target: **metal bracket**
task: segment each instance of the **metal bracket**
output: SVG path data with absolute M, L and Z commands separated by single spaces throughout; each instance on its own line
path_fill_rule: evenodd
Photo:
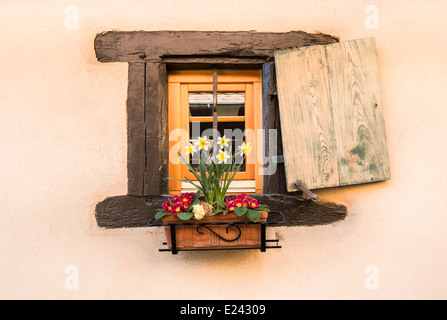
M 318 202 L 319 200 L 319 196 L 313 193 L 306 187 L 304 185 L 301 180 L 297 180 L 295 184 L 296 187 L 304 193 L 314 202 Z
M 229 239 L 225 238 L 206 225 L 205 224 L 201 225 L 198 225 L 196 228 L 196 232 L 200 234 L 204 234 L 203 232 L 198 229 L 202 228 L 202 227 L 206 229 L 215 235 L 222 240 L 228 242 L 233 242 L 239 239 L 241 235 L 242 232 L 238 225 L 232 224 L 229 223 L 227 227 L 226 228 L 226 232 L 227 234 L 230 227 L 236 228 L 237 232 L 238 230 L 238 235 L 234 238 L 233 239 Z
M 223 240 L 229 242 L 236 241 L 241 235 L 241 230 L 238 225 L 245 224 L 260 224 L 260 234 L 261 242 L 259 247 L 233 248 L 188 249 L 184 251 L 193 251 L 198 250 L 202 251 L 207 250 L 230 250 L 253 249 L 260 249 L 261 252 L 266 252 L 266 249 L 282 248 L 278 243 L 280 239 L 266 239 L 266 229 L 267 225 L 278 225 L 286 223 L 283 213 L 279 211 L 271 211 L 266 222 L 210 222 L 206 223 L 196 222 L 163 223 L 161 220 L 155 221 L 155 217 L 151 218 L 147 226 L 160 227 L 170 227 L 171 245 L 171 249 L 165 248 L 160 248 L 159 251 L 171 251 L 172 254 L 177 254 L 181 249 L 177 248 L 176 243 L 176 226 L 181 225 L 196 225 L 196 232 L 203 234 L 200 228 L 204 228 L 211 232 Z M 210 228 L 214 225 L 226 225 L 226 232 L 231 227 L 237 227 L 239 234 L 235 239 L 227 239 L 218 234 Z M 167 242 L 163 242 L 163 245 L 167 245 Z

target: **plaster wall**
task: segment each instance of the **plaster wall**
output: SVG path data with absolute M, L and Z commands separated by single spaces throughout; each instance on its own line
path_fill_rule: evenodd
M 447 299 L 447 223 L 446 176 L 447 65 L 445 44 L 447 2 L 434 0 L 394 1 L 265 0 L 247 1 L 156 1 L 80 0 L 22 1 L 2 0 L 0 7 L 0 299 L 309 299 Z M 376 37 L 392 179 L 385 182 L 317 191 L 322 199 L 344 204 L 348 207 L 347 219 L 333 224 L 314 227 L 275 228 L 269 232 L 280 238 L 283 249 L 265 252 L 251 251 L 180 253 L 176 256 L 157 252 L 164 235 L 161 229 L 147 228 L 105 230 L 98 227 L 94 217 L 95 205 L 107 197 L 126 194 L 126 136 L 127 63 L 99 63 L 95 58 L 93 40 L 97 33 L 111 30 L 191 30 L 236 31 L 250 30 L 278 32 L 301 30 L 312 33 L 318 31 L 339 37 L 341 41 L 367 37 Z

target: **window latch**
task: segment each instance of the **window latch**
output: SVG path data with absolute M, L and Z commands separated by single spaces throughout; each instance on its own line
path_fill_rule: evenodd
M 313 193 L 306 187 L 304 185 L 300 180 L 298 180 L 295 182 L 295 186 L 310 198 L 315 203 L 319 201 L 319 196 Z

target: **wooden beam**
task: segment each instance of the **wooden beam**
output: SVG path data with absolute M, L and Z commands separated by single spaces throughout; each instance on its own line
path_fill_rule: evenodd
M 323 34 L 310 34 L 300 31 L 295 31 L 283 33 L 268 33 L 248 31 L 235 32 L 175 31 L 133 31 L 127 32 L 111 31 L 102 33 L 96 35 L 94 44 L 97 60 L 101 62 L 159 62 L 159 57 L 168 56 L 202 56 L 251 57 L 273 57 L 274 51 L 311 45 L 334 43 L 339 40 L 331 36 Z
M 263 167 L 266 170 L 263 181 L 263 192 L 265 193 L 282 194 L 287 192 L 285 174 L 284 163 L 272 163 L 275 159 L 267 157 L 271 156 L 282 156 L 283 152 L 280 125 L 278 101 L 276 93 L 276 83 L 275 62 L 267 62 L 263 65 L 262 72 L 262 80 L 263 128 L 265 131 L 265 140 L 264 157 L 268 158 L 268 165 Z M 276 139 L 270 136 L 272 132 L 268 130 L 275 130 L 276 134 Z
M 144 179 L 146 167 L 145 132 L 145 121 L 144 117 L 145 111 L 145 73 L 146 63 L 129 63 L 128 76 L 128 88 L 127 111 L 127 129 L 128 145 L 127 160 L 128 182 L 128 195 L 144 195 Z
M 293 195 L 273 194 L 260 194 L 251 196 L 260 202 L 269 205 L 273 211 L 280 211 L 284 214 L 286 221 L 285 227 L 296 226 L 310 226 L 330 224 L 339 221 L 344 220 L 347 214 L 347 208 L 343 205 L 327 202 L 323 202 L 315 203 L 310 200 Z M 155 215 L 157 208 L 161 207 L 163 202 L 167 201 L 168 196 L 147 196 L 143 197 L 129 196 L 117 196 L 108 198 L 97 204 L 96 209 L 96 219 L 99 227 L 108 228 L 117 228 L 146 227 L 150 220 Z
M 165 182 L 168 170 L 168 148 L 167 103 L 166 99 L 167 75 L 166 66 L 161 63 L 146 63 L 145 108 L 145 148 L 146 160 L 144 180 L 144 195 L 157 195 L 167 193 L 167 182 Z

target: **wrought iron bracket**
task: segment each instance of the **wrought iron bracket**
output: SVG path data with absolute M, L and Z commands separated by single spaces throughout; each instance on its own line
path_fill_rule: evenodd
M 228 224 L 228 226 L 226 228 L 226 232 L 227 234 L 230 227 L 234 227 L 238 232 L 238 234 L 235 238 L 229 239 L 225 238 L 206 225 L 205 224 L 203 225 L 198 225 L 196 229 L 196 232 L 200 234 L 205 234 L 198 229 L 202 228 L 202 227 L 208 230 L 222 240 L 228 242 L 233 242 L 239 239 L 242 233 L 241 229 L 237 225 L 233 224 Z
M 177 248 L 176 243 L 176 226 L 183 225 L 196 225 L 196 232 L 203 234 L 205 233 L 200 229 L 204 228 L 226 242 L 232 242 L 238 240 L 242 233 L 242 231 L 239 225 L 244 224 L 260 224 L 260 237 L 261 239 L 259 247 L 241 248 L 227 248 L 205 249 L 199 249 L 193 250 L 189 249 L 186 251 L 191 251 L 220 250 L 233 250 L 254 249 L 258 249 L 262 252 L 266 252 L 266 249 L 282 248 L 278 243 L 280 239 L 266 239 L 266 229 L 267 225 L 276 225 L 285 224 L 286 221 L 282 212 L 276 211 L 271 211 L 267 220 L 262 222 L 209 222 L 205 223 L 197 222 L 164 223 L 160 220 L 156 221 L 154 217 L 149 221 L 148 226 L 153 227 L 164 227 L 168 226 L 170 230 L 171 249 L 167 248 L 160 248 L 159 252 L 169 251 L 176 255 L 180 251 L 184 251 Z M 226 225 L 226 231 L 228 234 L 229 228 L 235 228 L 239 231 L 237 236 L 229 239 L 215 232 L 211 227 L 217 225 Z M 162 245 L 167 245 L 167 242 L 163 242 Z

